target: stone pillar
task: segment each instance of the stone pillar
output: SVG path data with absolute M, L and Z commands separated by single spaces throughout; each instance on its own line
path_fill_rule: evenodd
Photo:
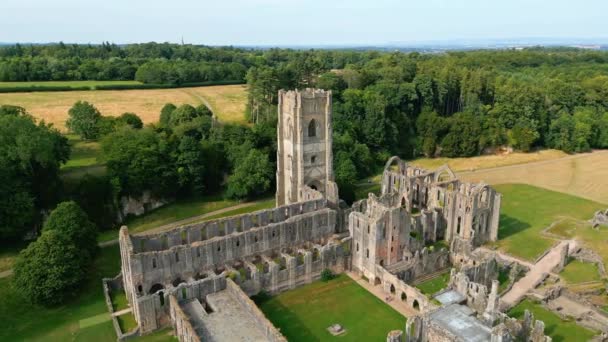
M 560 248 L 559 255 L 560 261 L 559 259 L 559 264 L 555 267 L 554 272 L 558 273 L 561 272 L 566 265 L 568 261 L 569 251 L 569 243 L 565 242 L 564 242 Z
M 312 252 L 305 250 L 298 251 L 304 255 L 305 281 L 307 283 L 311 283 L 312 281 L 312 258 L 313 260 Z
M 289 276 L 288 279 L 289 289 L 294 289 L 296 286 L 296 280 L 297 272 L 296 268 L 297 266 L 297 262 L 296 258 L 288 254 L 282 253 L 282 255 L 285 259 L 286 261 L 286 265 L 288 272 Z
M 394 331 L 390 331 L 387 336 L 387 342 L 403 342 L 403 331 L 399 330 L 392 330 Z
M 499 308 L 499 304 L 498 287 L 499 283 L 497 280 L 493 280 L 490 294 L 488 300 L 486 309 L 483 315 L 483 317 L 487 324 L 491 327 L 496 319 L 496 315 Z
M 491 338 L 490 342 L 511 342 L 512 340 L 511 336 L 509 332 L 504 323 L 501 324 L 493 328 L 491 332 Z
M 260 292 L 261 290 L 261 273 L 255 265 L 249 262 L 245 262 L 245 267 L 249 268 L 249 269 L 251 273 L 251 278 L 253 286 L 253 290 L 256 294 Z
M 533 342 L 545 342 L 546 340 L 544 332 L 545 325 L 544 327 L 544 322 L 540 321 L 541 320 L 536 320 L 534 326 L 534 327 L 530 336 L 530 341 Z

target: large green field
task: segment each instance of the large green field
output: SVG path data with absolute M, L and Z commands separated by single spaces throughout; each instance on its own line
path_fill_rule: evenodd
M 565 321 L 555 314 L 543 308 L 543 307 L 528 300 L 524 300 L 512 309 L 508 314 L 513 317 L 519 318 L 523 318 L 524 312 L 527 309 L 533 314 L 535 319 L 543 321 L 545 325 L 545 334 L 551 337 L 553 342 L 580 341 L 589 341 L 595 334 L 595 333 L 578 325 L 573 321 Z
M 359 285 L 345 274 L 327 282 L 320 281 L 271 297 L 259 297 L 255 299 L 261 309 L 269 319 L 281 332 L 290 341 L 384 341 L 388 332 L 395 329 L 404 330 L 406 318 Z M 346 334 L 339 337 L 332 336 L 326 329 L 331 325 L 336 323 L 341 325 L 347 330 Z
M 523 184 L 504 184 L 494 186 L 496 190 L 503 194 L 497 246 L 502 250 L 510 254 L 532 261 L 550 247 L 555 242 L 541 235 L 542 230 L 558 220 L 565 218 L 571 218 L 581 220 L 589 220 L 595 211 L 603 207 L 605 205 L 570 195 Z

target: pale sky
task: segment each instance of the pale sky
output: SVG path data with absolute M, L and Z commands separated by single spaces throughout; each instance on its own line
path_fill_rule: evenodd
M 103 41 L 126 43 L 158 41 L 180 42 L 183 35 L 185 43 L 217 45 L 310 45 L 353 44 L 358 45 L 462 39 L 475 40 L 518 38 L 608 38 L 608 0 L 370 0 L 364 1 L 352 0 L 132 0 L 0 0 L 0 42 L 52 42 L 99 43 Z

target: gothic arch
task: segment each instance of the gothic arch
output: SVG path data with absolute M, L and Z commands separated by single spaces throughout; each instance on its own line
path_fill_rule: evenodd
M 401 171 L 405 170 L 405 163 L 397 156 L 392 156 L 386 163 L 384 169 L 384 171 L 390 171 L 390 167 L 396 162 L 399 169 L 399 172 L 403 172 Z
M 454 173 L 449 167 L 447 164 L 445 164 L 434 171 L 434 181 L 435 183 L 439 182 L 443 182 L 455 179 L 456 177 Z
M 309 122 L 308 127 L 308 137 L 316 137 L 317 135 L 317 124 L 315 119 L 313 119 Z

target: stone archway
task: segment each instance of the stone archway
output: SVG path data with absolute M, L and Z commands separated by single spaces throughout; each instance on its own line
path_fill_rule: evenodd
M 157 284 L 152 285 L 148 293 L 151 294 L 153 294 L 159 291 L 164 289 L 164 286 L 160 284 L 157 283 Z

